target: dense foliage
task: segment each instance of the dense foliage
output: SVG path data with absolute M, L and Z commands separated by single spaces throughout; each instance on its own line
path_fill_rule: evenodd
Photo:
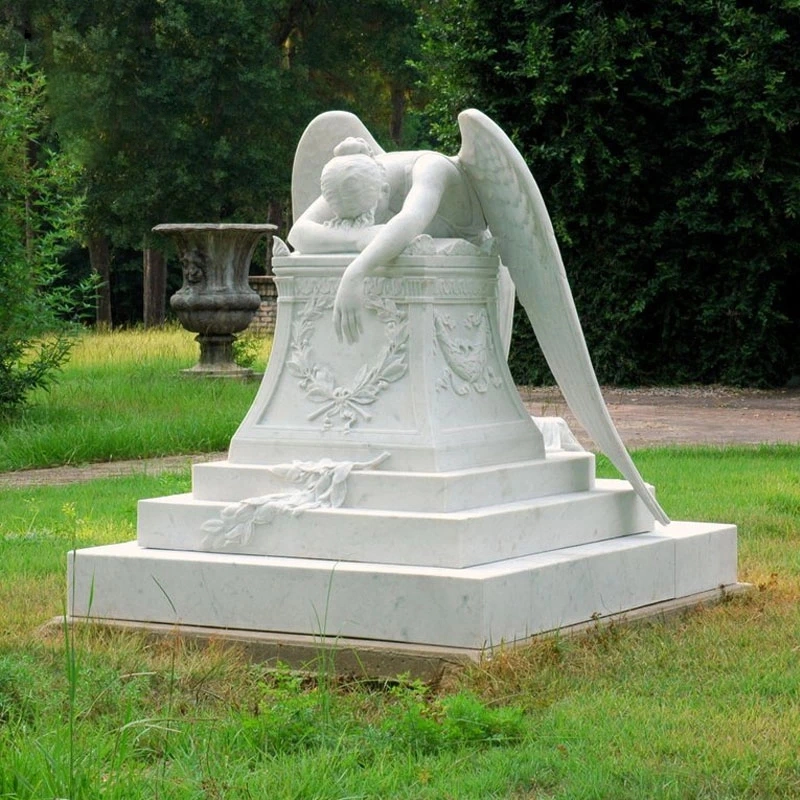
M 122 6 L 114 2 L 69 3 L 70 10 L 53 25 L 51 54 L 52 94 L 58 126 L 87 171 L 91 221 L 96 230 L 120 244 L 140 247 L 153 225 L 163 222 L 264 219 L 270 198 L 278 195 L 287 180 L 292 154 L 291 135 L 299 98 L 294 97 L 292 75 L 281 69 L 281 51 L 265 35 L 263 22 L 271 4 L 210 0 L 176 3 L 136 0 Z
M 0 417 L 20 408 L 33 388 L 47 386 L 68 354 L 71 340 L 64 318 L 74 312 L 78 292 L 57 285 L 61 272 L 60 258 L 76 238 L 76 226 L 80 219 L 82 197 L 76 192 L 77 168 L 66 157 L 47 148 L 43 140 L 47 122 L 43 106 L 44 78 L 25 61 L 15 66 L 0 54 Z
M 159 222 L 198 221 L 271 221 L 283 228 L 289 224 L 289 184 L 294 148 L 305 125 L 318 112 L 337 106 L 357 111 L 383 140 L 407 138 L 413 126 L 405 125 L 407 100 L 417 73 L 405 63 L 419 39 L 410 0 L 369 0 L 344 6 L 335 0 L 183 0 L 167 3 L 150 0 L 132 0 L 122 6 L 110 0 L 10 0 L 0 11 L 18 37 L 29 45 L 47 73 L 56 126 L 68 148 L 84 167 L 87 207 L 85 236 L 95 268 L 111 286 L 104 295 L 105 305 L 114 304 L 114 320 L 135 313 L 130 296 L 141 291 L 141 249 L 168 246 L 149 232 Z M 97 320 L 112 323 L 110 307 Z
M 134 319 L 141 312 L 141 248 L 165 246 L 148 235 L 153 224 L 168 221 L 241 219 L 289 225 L 288 184 L 294 147 L 305 124 L 319 111 L 336 107 L 356 111 L 383 142 L 414 148 L 429 137 L 428 120 L 444 149 L 457 150 L 456 112 L 471 105 L 488 112 L 513 136 L 532 168 L 553 216 L 576 300 L 601 381 L 617 383 L 716 381 L 734 384 L 781 385 L 800 376 L 800 246 L 799 73 L 800 0 L 698 0 L 694 2 L 495 0 L 370 0 L 343 4 L 335 0 L 132 0 L 123 7 L 109 0 L 9 0 L 0 9 L 0 50 L 18 55 L 24 50 L 47 74 L 54 121 L 71 158 L 82 165 L 87 204 L 82 236 L 106 285 L 105 304 L 115 303 L 115 319 Z M 511 365 L 518 381 L 547 381 L 547 370 L 527 325 L 519 320 Z M 73 274 L 80 275 L 87 259 L 72 256 Z M 414 23 L 418 13 L 423 22 L 424 53 Z
M 735 0 L 699 0 L 695 2 L 597 2 L 552 3 L 545 0 L 443 0 L 430 6 L 427 37 L 429 82 L 438 101 L 433 112 L 454 148 L 453 121 L 458 110 L 472 105 L 489 113 L 513 136 L 533 170 L 550 210 L 598 373 L 604 382 L 625 383 L 695 381 L 778 386 L 800 375 L 800 159 L 800 50 L 800 2 L 783 0 L 768 4 Z M 530 335 L 517 337 L 514 364 L 518 379 L 536 381 L 546 377 L 546 368 Z

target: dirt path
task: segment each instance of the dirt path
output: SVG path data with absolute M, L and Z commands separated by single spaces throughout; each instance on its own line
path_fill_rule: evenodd
M 622 438 L 630 449 L 673 444 L 713 444 L 800 443 L 800 389 L 768 391 L 711 386 L 694 387 L 604 390 L 604 397 Z M 96 478 L 146 473 L 151 474 L 181 468 L 193 462 L 225 459 L 225 452 L 50 468 L 0 474 L 0 487 L 67 484 Z M 536 416 L 560 416 L 565 418 L 584 446 L 591 449 L 591 443 L 573 417 L 557 388 L 521 387 L 520 394 L 529 411 Z
M 193 463 L 226 459 L 226 452 L 218 453 L 169 456 L 157 458 L 138 459 L 65 466 L 0 473 L 0 488 L 45 485 L 64 485 L 72 483 L 89 481 L 97 478 L 126 476 L 136 474 L 157 474 L 162 472 L 179 470 Z
M 800 443 L 800 389 L 768 391 L 709 386 L 641 389 L 606 389 L 603 393 L 610 412 L 623 439 L 630 449 L 675 444 L 712 444 Z M 584 446 L 590 447 L 590 443 L 570 412 L 557 388 L 538 388 L 522 387 L 521 396 L 533 415 L 564 416 Z

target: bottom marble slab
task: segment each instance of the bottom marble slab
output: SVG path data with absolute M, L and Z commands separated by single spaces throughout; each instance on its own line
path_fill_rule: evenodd
M 69 555 L 68 606 L 71 617 L 297 634 L 471 648 L 488 647 L 736 583 L 736 528 L 728 525 L 678 522 L 656 531 L 460 569 L 148 549 L 133 542 L 74 551 Z
M 752 590 L 752 584 L 725 584 L 715 589 L 640 607 L 634 610 L 564 627 L 493 647 L 466 648 L 299 634 L 289 634 L 199 626 L 73 617 L 66 617 L 67 624 L 124 633 L 134 633 L 156 641 L 175 638 L 191 642 L 196 646 L 229 647 L 248 660 L 274 667 L 281 665 L 306 673 L 323 673 L 390 681 L 402 676 L 423 680 L 434 685 L 469 664 L 488 661 L 512 648 L 523 647 L 541 636 L 579 636 L 589 630 L 594 631 L 606 625 L 636 625 L 655 619 L 663 620 L 721 602 L 730 597 Z M 42 626 L 42 631 L 63 635 L 65 618 L 58 615 Z

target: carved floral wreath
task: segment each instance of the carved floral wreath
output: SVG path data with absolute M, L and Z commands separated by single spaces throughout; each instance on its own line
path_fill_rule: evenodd
M 389 299 L 367 294 L 364 304 L 365 309 L 374 311 L 384 326 L 387 342 L 378 355 L 374 363 L 363 365 L 348 386 L 339 385 L 331 367 L 316 362 L 311 344 L 316 322 L 333 308 L 333 298 L 324 296 L 316 297 L 307 303 L 293 324 L 290 351 L 291 357 L 286 363 L 287 370 L 299 380 L 299 386 L 309 400 L 321 407 L 308 415 L 309 422 L 322 417 L 323 429 L 331 429 L 337 419 L 342 421 L 342 431 L 347 432 L 360 420 L 369 421 L 371 416 L 364 407 L 372 404 L 387 387 L 404 376 L 408 369 L 408 326 L 407 311 Z

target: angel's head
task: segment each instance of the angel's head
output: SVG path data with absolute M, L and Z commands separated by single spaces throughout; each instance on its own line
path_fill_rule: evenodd
M 343 223 L 358 227 L 374 224 L 377 210 L 388 204 L 389 186 L 383 166 L 375 159 L 369 146 L 364 139 L 349 137 L 334 148 L 334 157 L 324 166 L 321 177 L 321 187 L 322 195 L 335 214 L 332 224 Z

